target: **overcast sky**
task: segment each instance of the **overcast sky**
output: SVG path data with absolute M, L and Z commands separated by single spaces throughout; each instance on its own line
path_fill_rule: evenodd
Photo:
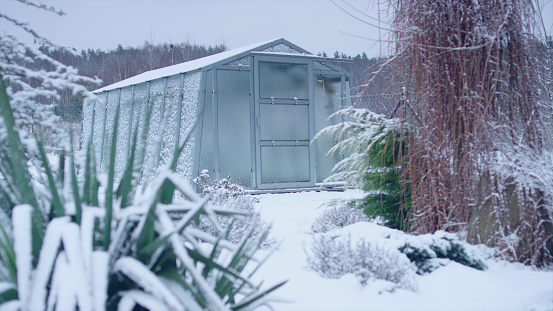
M 66 13 L 63 17 L 24 6 L 12 0 L 0 0 L 0 11 L 10 16 L 29 23 L 40 34 L 60 45 L 73 47 L 78 50 L 90 48 L 107 50 L 116 48 L 119 43 L 125 46 L 141 46 L 146 40 L 155 43 L 171 42 L 175 43 L 186 42 L 209 45 L 224 44 L 230 49 L 275 38 L 282 37 L 314 53 L 325 51 L 329 55 L 338 50 L 354 56 L 364 51 L 370 56 L 387 55 L 386 47 L 376 42 L 379 37 L 387 38 L 385 33 L 352 17 L 328 0 L 218 0 L 174 0 L 170 1 L 156 0 L 42 0 L 44 4 L 52 5 Z M 379 7 L 374 0 L 349 0 L 346 2 L 372 18 L 378 18 Z M 547 3 L 544 14 L 547 30 L 550 35 L 553 28 L 553 0 L 539 0 Z M 13 27 L 0 18 L 0 31 L 13 32 Z M 380 17 L 386 19 L 386 9 L 380 6 Z M 347 6 L 339 0 L 334 0 L 343 6 Z M 367 21 L 374 22 L 370 18 L 362 17 Z

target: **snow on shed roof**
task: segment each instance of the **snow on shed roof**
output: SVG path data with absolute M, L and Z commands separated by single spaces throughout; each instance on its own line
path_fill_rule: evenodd
M 182 73 L 194 71 L 223 61 L 237 56 L 244 53 L 256 50 L 260 50 L 282 43 L 286 44 L 298 50 L 307 54 L 312 54 L 282 38 L 279 38 L 234 49 L 205 57 L 178 64 L 157 69 L 149 71 L 98 89 L 93 91 L 94 94 L 138 84 L 149 81 Z

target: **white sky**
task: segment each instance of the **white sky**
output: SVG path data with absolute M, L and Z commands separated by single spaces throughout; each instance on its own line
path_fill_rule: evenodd
M 147 40 L 156 43 L 170 42 L 179 43 L 185 41 L 198 44 L 213 45 L 223 43 L 230 49 L 275 38 L 282 37 L 314 53 L 324 51 L 331 56 L 335 49 L 353 56 L 364 51 L 371 57 L 386 54 L 386 48 L 375 41 L 381 36 L 386 39 L 384 31 L 380 35 L 376 28 L 356 20 L 327 0 L 171 0 L 42 0 L 44 4 L 52 5 L 66 13 L 63 17 L 24 6 L 12 0 L 0 0 L 0 12 L 28 23 L 40 34 L 60 45 L 73 47 L 78 50 L 90 48 L 107 50 L 116 48 L 119 43 L 125 46 L 140 46 Z M 375 0 L 347 0 L 347 2 L 373 18 L 378 18 L 378 6 Z M 549 35 L 553 29 L 553 0 L 538 0 L 547 4 L 543 15 Z M 0 31 L 13 32 L 13 27 L 4 20 L 0 18 Z M 385 18 L 385 8 L 381 7 L 381 17 Z

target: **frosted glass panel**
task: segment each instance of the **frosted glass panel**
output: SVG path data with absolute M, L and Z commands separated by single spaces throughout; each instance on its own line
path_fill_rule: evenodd
M 264 50 L 262 51 L 269 52 L 275 52 L 286 53 L 301 54 L 303 53 L 283 43 L 281 43 L 271 47 Z
M 235 66 L 249 66 L 250 64 L 250 57 L 249 55 L 245 57 L 243 57 L 241 58 L 231 62 L 227 63 L 226 65 Z
M 308 67 L 306 64 L 276 63 L 260 62 L 259 64 L 260 98 L 271 98 L 292 99 L 296 98 L 301 99 L 308 99 L 308 75 L 307 77 Z
M 101 158 L 102 151 L 102 147 L 104 128 L 105 110 L 106 100 L 106 96 L 107 95 L 103 94 L 98 97 L 99 99 L 94 106 L 95 115 L 94 119 L 93 140 L 93 147 L 95 152 L 94 157 L 95 155 L 95 160 L 98 166 Z
M 93 130 L 94 106 L 94 102 L 86 100 L 83 104 L 83 112 L 82 127 L 80 145 L 80 150 L 86 150 L 88 146 L 91 136 Z
M 341 118 L 335 117 L 329 120 L 328 117 L 333 113 L 339 110 L 341 105 L 341 77 L 330 77 L 320 76 L 315 79 L 315 127 L 317 132 L 330 125 L 336 124 L 341 121 Z M 326 155 L 332 144 L 332 139 L 328 136 L 321 136 L 313 144 L 316 149 L 317 182 L 322 182 L 325 178 L 329 176 L 333 167 L 341 158 L 339 154 L 330 155 Z
M 118 126 L 116 150 L 115 167 L 115 175 L 116 181 L 120 179 L 126 167 L 128 157 L 127 154 L 131 121 L 132 99 L 132 86 L 122 89 L 120 105 L 119 126 Z
M 249 77 L 249 72 L 245 71 L 231 71 L 219 70 L 217 73 L 218 97 L 218 115 L 219 137 L 219 158 L 220 178 L 226 177 L 230 174 L 232 179 L 247 187 L 251 186 L 251 157 L 250 124 Z
M 137 143 L 139 142 L 142 131 L 144 127 L 144 120 L 146 117 L 146 105 L 148 89 L 148 84 L 146 83 L 135 85 L 134 90 L 134 105 L 132 111 L 132 121 L 131 140 L 131 144 L 130 148 L 132 148 L 132 140 L 134 135 L 138 135 L 137 138 Z
M 201 146 L 200 155 L 199 170 L 208 169 L 210 176 L 214 177 L 213 152 L 213 131 L 212 88 L 212 70 L 208 70 L 206 75 L 205 90 L 206 88 L 204 106 L 203 110 L 202 127 Z
M 104 146 L 103 157 L 101 167 L 106 168 L 106 164 L 110 162 L 109 161 L 111 150 L 111 143 L 113 136 L 115 116 L 118 102 L 119 100 L 119 94 L 120 90 L 113 90 L 109 91 L 107 107 L 106 113 L 104 142 Z
M 165 113 L 166 121 L 162 139 L 162 144 L 160 156 L 160 165 L 164 165 L 171 161 L 177 141 L 179 126 L 179 102 L 181 91 L 181 85 L 182 75 L 176 75 L 168 78 L 167 81 L 167 88 L 165 102 Z
M 134 102 L 133 113 L 132 127 L 132 131 L 131 142 L 134 135 L 138 135 L 137 138 L 137 143 L 139 143 L 142 133 L 147 112 L 146 109 L 147 95 L 147 83 L 143 83 L 135 86 Z
M 261 147 L 262 175 L 262 183 L 284 182 L 310 181 L 309 166 L 309 147 L 305 146 L 295 147 L 284 147 Z
M 151 82 L 150 89 L 150 100 L 149 104 L 152 110 L 146 142 L 145 151 L 144 164 L 146 168 L 147 175 L 144 178 L 143 182 L 149 183 L 152 179 L 154 175 L 154 171 L 157 166 L 157 162 L 159 154 L 159 141 L 161 133 L 159 132 L 162 119 L 163 90 L 164 88 L 164 79 L 158 79 Z
M 308 105 L 282 105 L 260 104 L 260 111 L 261 135 L 261 140 L 309 140 L 308 121 Z
M 314 64 L 314 70 L 331 70 L 335 71 L 329 67 L 326 67 L 328 66 L 322 64 L 322 63 L 315 61 Z
M 351 88 L 352 90 L 351 80 L 348 78 L 346 78 L 346 90 L 343 90 L 343 94 L 345 99 L 343 105 L 346 106 L 352 106 L 352 101 Z
M 202 75 L 200 71 L 190 73 L 186 73 L 184 79 L 183 96 L 182 103 L 180 135 L 179 139 L 181 142 L 185 140 L 185 135 L 191 130 L 198 113 L 198 106 L 200 91 L 200 84 Z M 177 167 L 177 171 L 185 178 L 190 179 L 194 178 L 193 173 L 193 169 L 196 141 L 196 130 L 191 136 L 179 157 Z

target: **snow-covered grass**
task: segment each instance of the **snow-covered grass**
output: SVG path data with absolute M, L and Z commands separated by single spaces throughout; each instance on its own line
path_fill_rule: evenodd
M 415 291 L 399 288 L 393 283 L 381 280 L 370 279 L 366 285 L 361 284 L 359 278 L 352 274 L 347 274 L 338 279 L 323 278 L 315 271 L 309 269 L 307 254 L 316 235 L 311 232 L 311 224 L 324 210 L 333 208 L 327 204 L 333 200 L 362 198 L 366 193 L 356 190 L 349 190 L 345 192 L 310 192 L 283 194 L 268 194 L 260 195 L 256 206 L 265 220 L 273 223 L 273 236 L 283 242 L 279 248 L 258 272 L 256 278 L 265 279 L 266 285 L 289 279 L 288 283 L 275 293 L 282 301 L 272 305 L 277 310 L 553 310 L 553 271 L 540 270 L 493 259 L 488 248 L 476 246 L 469 249 L 482 258 L 487 268 L 484 272 L 446 259 L 439 262 L 445 265 L 428 274 L 422 275 L 412 274 L 417 289 Z M 374 243 L 383 248 L 391 248 L 398 247 L 398 241 L 430 240 L 433 236 L 416 237 L 369 222 L 362 222 L 329 231 L 334 235 L 350 237 L 354 246 L 361 237 L 368 243 Z

